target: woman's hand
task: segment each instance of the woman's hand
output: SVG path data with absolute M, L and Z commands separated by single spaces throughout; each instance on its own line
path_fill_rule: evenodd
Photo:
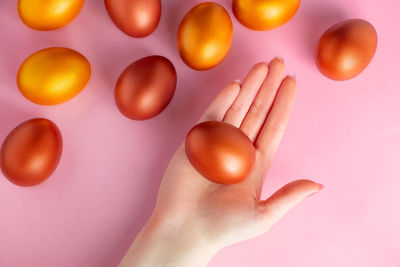
M 242 83 L 233 82 L 223 89 L 206 110 L 200 121 L 224 121 L 240 128 L 253 142 L 256 149 L 256 161 L 253 171 L 243 182 L 233 185 L 222 185 L 214 183 L 204 178 L 192 167 L 185 153 L 184 141 L 180 146 L 170 162 L 161 184 L 155 209 L 149 221 L 137 237 L 129 251 L 121 263 L 121 266 L 205 266 L 214 254 L 223 247 L 264 234 L 270 229 L 272 225 L 294 206 L 306 197 L 321 190 L 322 185 L 306 180 L 298 180 L 287 184 L 266 200 L 260 199 L 263 184 L 285 130 L 296 95 L 296 82 L 294 77 L 285 75 L 285 66 L 282 59 L 276 58 L 269 63 L 258 63 L 252 68 Z

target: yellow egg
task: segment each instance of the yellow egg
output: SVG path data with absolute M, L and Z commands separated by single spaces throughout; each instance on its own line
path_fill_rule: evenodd
M 53 30 L 64 26 L 72 21 L 79 13 L 84 3 L 84 0 L 18 0 L 18 12 L 21 19 L 28 27 L 38 30 Z
M 211 2 L 206 2 L 198 5 L 191 9 L 184 17 L 179 26 L 177 37 L 177 44 L 180 55 L 185 63 L 190 67 L 197 70 L 204 70 L 212 68 L 221 62 L 226 56 L 230 50 L 233 34 L 233 29 L 232 22 L 228 13 L 221 5 Z
M 261 31 L 266 30 L 270 30 L 278 27 L 286 23 L 294 16 L 298 9 L 300 4 L 300 0 L 233 0 L 233 5 L 232 5 L 234 14 L 241 24 L 251 29 Z
M 89 80 L 91 75 L 91 69 L 88 60 L 81 54 L 74 50 L 60 47 L 53 47 L 38 51 L 28 57 L 21 65 L 18 71 L 17 78 L 17 84 L 21 93 L 28 99 L 33 102 L 42 105 L 53 105 L 62 103 L 74 97 L 85 87 Z

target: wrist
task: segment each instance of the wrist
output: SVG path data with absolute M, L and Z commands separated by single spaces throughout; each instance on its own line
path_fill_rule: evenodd
M 219 248 L 215 245 L 208 242 L 201 235 L 199 230 L 194 223 L 189 220 L 166 220 L 160 215 L 155 213 L 138 235 L 122 261 L 119 267 L 148 266 L 172 266 L 176 267 L 183 266 L 206 266 L 213 256 L 218 252 Z

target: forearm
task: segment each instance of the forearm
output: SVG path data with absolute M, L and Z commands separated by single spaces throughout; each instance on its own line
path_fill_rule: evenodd
M 201 240 L 202 238 L 198 236 L 191 226 L 185 225 L 169 225 L 156 218 L 153 216 L 137 236 L 129 250 L 119 265 L 121 267 L 133 267 L 150 266 L 159 267 L 171 266 L 175 267 L 184 266 L 206 266 L 218 250 L 217 248 Z

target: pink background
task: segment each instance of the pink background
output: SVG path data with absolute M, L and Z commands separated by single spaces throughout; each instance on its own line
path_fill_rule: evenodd
M 284 217 L 267 235 L 224 249 L 211 261 L 210 266 L 400 266 L 400 68 L 400 2 L 396 0 L 304 0 L 295 18 L 281 28 L 266 32 L 255 32 L 242 27 L 233 16 L 234 39 L 230 53 L 222 64 L 207 72 L 194 71 L 185 66 L 178 56 L 175 44 L 175 35 L 178 23 L 188 9 L 200 1 L 164 0 L 161 22 L 155 33 L 146 39 L 134 39 L 123 34 L 112 24 L 101 0 L 88 0 L 78 17 L 69 25 L 56 31 L 40 32 L 29 29 L 19 20 L 15 0 L 1 0 L 0 8 L 0 143 L 17 124 L 34 117 L 43 116 L 56 122 L 62 131 L 65 145 L 61 163 L 52 177 L 38 187 L 24 188 L 14 186 L 0 174 L 0 266 L 11 267 L 57 266 L 61 267 L 116 266 L 152 211 L 161 177 L 175 149 L 210 101 L 225 84 L 232 80 L 243 77 L 252 64 L 281 54 L 285 59 L 288 71 L 296 74 L 299 86 L 297 102 L 287 131 L 264 188 L 264 197 L 293 179 L 310 178 L 326 185 L 321 193 L 306 200 Z M 62 105 L 47 107 L 35 105 L 23 97 L 17 89 L 15 79 L 19 64 L 31 53 L 49 46 L 65 46 L 78 50 L 90 60 L 93 72 L 89 85 L 76 98 Z M 121 115 L 114 104 L 113 87 L 121 71 L 132 61 L 151 54 L 162 54 L 175 64 L 179 77 L 176 94 L 168 108 L 157 118 L 143 122 L 130 121 Z M 369 20 L 376 27 L 379 37 L 378 51 L 369 67 L 358 78 L 345 82 L 334 82 L 321 75 L 315 67 L 313 56 L 317 39 L 326 28 L 341 20 L 355 17 Z M 232 15 L 229 0 L 220 0 L 223 4 Z

